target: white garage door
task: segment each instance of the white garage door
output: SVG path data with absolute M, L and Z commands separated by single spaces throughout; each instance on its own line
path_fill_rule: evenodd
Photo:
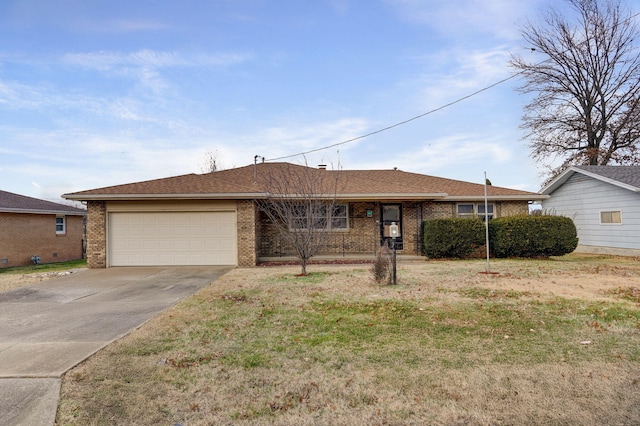
M 236 212 L 141 212 L 139 213 L 109 213 L 109 262 L 111 266 L 223 265 L 235 265 L 237 257 L 236 234 Z

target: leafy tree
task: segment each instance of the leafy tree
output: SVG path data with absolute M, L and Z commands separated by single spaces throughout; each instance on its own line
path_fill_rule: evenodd
M 525 108 L 522 127 L 527 130 L 532 157 L 548 167 L 553 176 L 572 165 L 605 165 L 609 164 L 630 165 L 640 163 L 639 139 L 640 135 L 640 53 L 635 44 L 639 34 L 635 21 L 618 0 L 566 0 L 570 11 L 576 12 L 577 20 L 571 21 L 553 6 L 543 14 L 538 24 L 528 23 L 521 28 L 522 37 L 539 56 L 537 62 L 530 62 L 519 56 L 513 56 L 509 64 L 524 77 L 525 83 L 518 89 L 523 93 L 536 93 L 535 97 Z

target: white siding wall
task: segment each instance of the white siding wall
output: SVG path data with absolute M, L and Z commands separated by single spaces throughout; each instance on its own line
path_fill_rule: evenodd
M 586 246 L 607 247 L 625 249 L 640 249 L 640 194 L 589 177 L 575 172 L 560 188 L 552 193 L 550 199 L 543 201 L 542 206 L 544 210 L 572 218 L 577 228 L 579 245 Z M 600 212 L 618 210 L 622 212 L 622 224 L 600 224 Z

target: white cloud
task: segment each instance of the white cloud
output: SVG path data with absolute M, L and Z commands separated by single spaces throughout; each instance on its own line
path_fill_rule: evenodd
M 168 29 L 170 26 L 162 22 L 146 20 L 111 20 L 97 23 L 93 22 L 82 25 L 82 29 L 86 31 L 120 33 L 126 32 L 159 31 Z
M 252 55 L 247 53 L 232 53 L 200 54 L 189 57 L 176 52 L 167 52 L 145 49 L 128 53 L 106 51 L 83 53 L 68 53 L 62 56 L 63 63 L 105 71 L 113 70 L 115 68 L 128 67 L 132 66 L 137 67 L 163 68 L 180 67 L 219 66 L 230 66 L 242 63 L 252 59 Z
M 444 2 L 417 0 L 387 0 L 387 3 L 397 10 L 402 18 L 410 22 L 429 26 L 436 31 L 445 35 L 450 39 L 468 42 L 474 38 L 470 36 L 475 34 L 477 39 L 479 34 L 489 34 L 502 39 L 511 40 L 518 38 L 517 24 L 520 19 L 535 8 L 542 0 L 515 1 L 511 0 L 449 0 Z
M 172 85 L 161 75 L 161 70 L 172 68 L 227 67 L 238 65 L 251 60 L 253 56 L 247 53 L 224 52 L 213 54 L 200 54 L 188 56 L 175 52 L 169 52 L 145 49 L 127 53 L 106 51 L 82 53 L 68 53 L 62 56 L 61 61 L 65 64 L 89 69 L 93 69 L 112 76 L 118 76 L 131 77 L 138 81 L 142 86 L 148 88 L 154 93 L 161 93 Z
M 421 146 L 418 150 L 414 147 L 404 152 L 396 151 L 394 155 L 386 159 L 375 160 L 367 163 L 369 167 L 388 169 L 394 167 L 398 167 L 405 170 L 412 171 L 422 170 L 430 174 L 438 175 L 454 168 L 464 168 L 470 165 L 486 164 L 499 165 L 508 163 L 512 157 L 512 152 L 497 140 L 489 139 L 479 139 L 471 135 L 454 135 L 427 141 L 416 145 Z
M 314 150 L 343 142 L 352 138 L 359 136 L 367 131 L 369 124 L 365 119 L 346 118 L 333 121 L 307 124 L 303 123 L 292 123 L 286 127 L 267 128 L 259 131 L 259 146 L 263 151 L 258 154 L 270 159 L 292 155 Z M 313 153 L 310 158 L 318 158 L 332 156 L 339 150 L 347 150 L 358 143 L 353 142 Z M 283 161 L 292 161 L 301 160 L 302 156 L 285 158 Z
M 511 71 L 507 65 L 509 54 L 508 49 L 504 45 L 485 50 L 470 50 L 455 49 L 423 57 L 418 60 L 425 64 L 425 71 L 418 77 L 403 84 L 416 87 L 415 93 L 419 94 L 422 103 L 427 105 L 426 109 L 440 107 L 494 84 L 512 75 Z M 490 89 L 489 94 L 494 93 L 496 89 Z M 486 92 L 481 94 L 486 97 Z

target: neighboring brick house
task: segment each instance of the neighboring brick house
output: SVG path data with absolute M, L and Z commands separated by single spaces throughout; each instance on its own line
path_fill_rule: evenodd
M 59 262 L 79 259 L 83 258 L 83 245 L 85 210 L 61 204 L 20 195 L 0 190 L 0 268 L 33 264 L 32 257 L 38 256 L 41 263 Z
M 261 260 L 293 254 L 292 249 L 279 239 L 255 201 L 267 199 L 269 192 L 269 178 L 291 170 L 327 180 L 333 184 L 322 191 L 325 197 L 335 197 L 337 206 L 326 222 L 333 224 L 329 230 L 331 240 L 325 254 L 336 256 L 367 255 L 373 257 L 386 238 L 389 224 L 395 221 L 400 227 L 399 254 L 422 255 L 420 232 L 422 221 L 434 218 L 484 216 L 484 185 L 394 170 L 328 170 L 324 167 L 312 168 L 284 163 L 260 163 L 206 174 L 191 174 L 65 194 L 63 198 L 87 201 L 87 254 L 89 268 L 142 265 L 227 265 L 254 266 Z M 528 213 L 528 203 L 548 198 L 540 194 L 488 185 L 489 218 Z M 295 183 L 291 182 L 291 197 L 295 196 Z

